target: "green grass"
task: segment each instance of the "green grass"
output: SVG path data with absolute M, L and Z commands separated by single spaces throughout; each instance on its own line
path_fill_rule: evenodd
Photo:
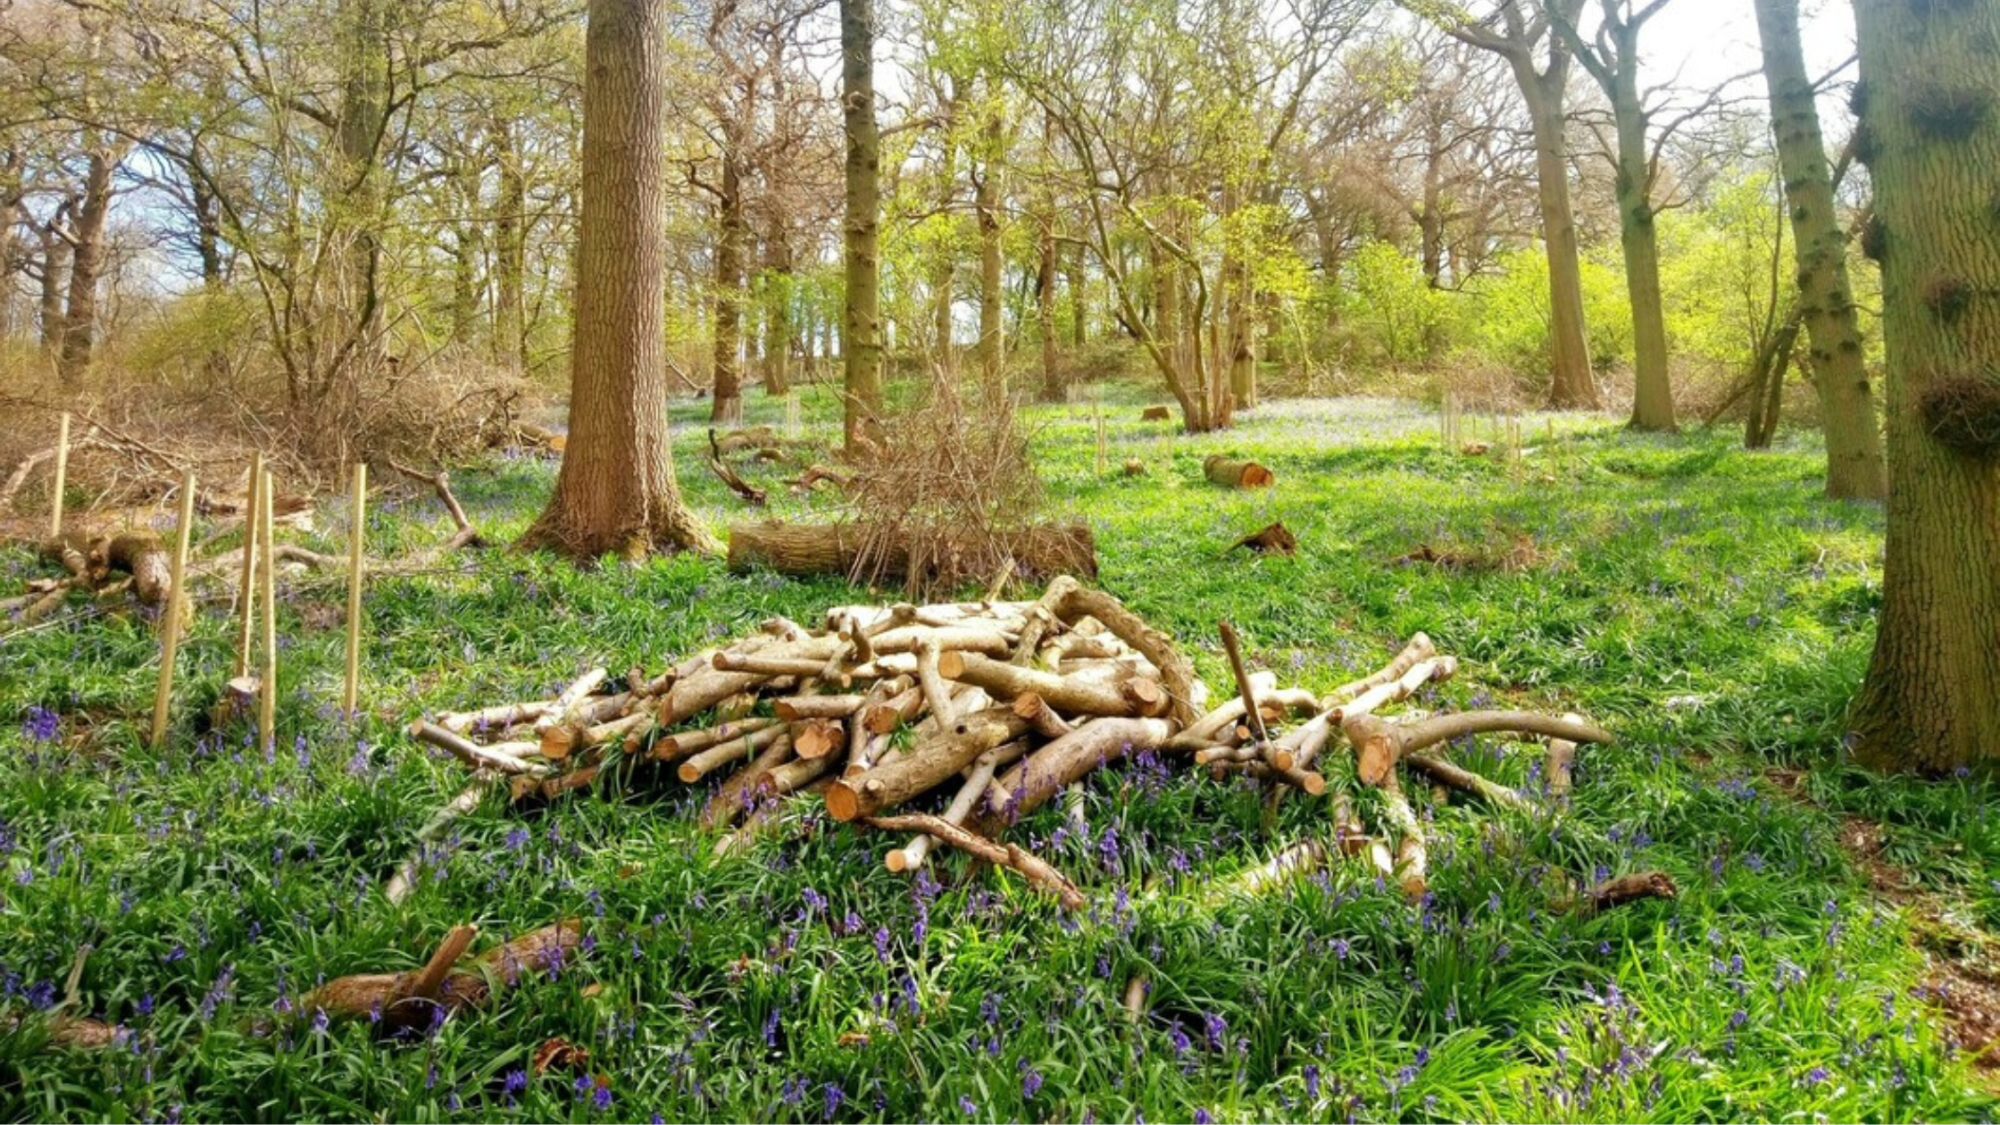
M 948 857 L 915 884 L 881 868 L 887 841 L 826 823 L 801 801 L 788 834 L 744 858 L 716 859 L 690 823 L 703 794 L 672 783 L 518 811 L 491 800 L 428 857 L 417 894 L 392 908 L 379 890 L 421 822 L 465 782 L 461 768 L 400 734 L 417 713 L 549 694 L 585 667 L 661 664 L 777 612 L 804 619 L 856 593 L 838 582 L 726 576 L 713 561 L 677 557 L 589 573 L 506 552 L 370 587 L 363 723 L 338 723 L 340 583 L 299 576 L 286 585 L 280 750 L 266 757 L 239 726 L 198 733 L 198 713 L 227 675 L 232 629 L 220 607 L 202 614 L 185 648 L 177 734 L 162 751 L 141 745 L 158 651 L 145 623 L 105 614 L 1 642 L 0 967 L 6 1012 L 24 1013 L 59 996 L 78 947 L 91 945 L 79 1007 L 134 1028 L 132 1043 L 98 1055 L 46 1050 L 40 1018 L 0 1033 L 0 1115 L 8 1119 L 517 1119 L 1264 1120 L 1974 1120 L 1996 1109 L 1917 996 L 1924 968 L 1908 918 L 1875 897 L 1837 837 L 1842 814 L 1882 822 L 1887 856 L 1987 926 L 2000 925 L 1990 784 L 1865 779 L 1841 764 L 1841 712 L 1864 671 L 1880 577 L 1881 513 L 1819 498 L 1819 451 L 1805 436 L 1751 456 L 1720 435 L 1643 439 L 1586 419 L 1524 420 L 1532 450 L 1520 465 L 1444 452 L 1421 411 L 1369 399 L 1281 404 L 1252 413 L 1235 432 L 1194 439 L 1136 420 L 1133 394 L 1113 392 L 1106 474 L 1099 474 L 1091 406 L 1029 412 L 1051 503 L 1096 525 L 1106 586 L 1183 641 L 1212 685 L 1228 683 L 1213 626 L 1233 619 L 1258 663 L 1317 689 L 1377 666 L 1418 628 L 1466 663 L 1427 707 L 1505 703 L 1589 711 L 1621 735 L 1616 746 L 1584 751 L 1573 809 L 1552 824 L 1416 794 L 1434 834 L 1432 897 L 1415 905 L 1350 865 L 1257 900 L 1199 906 L 1208 885 L 1327 825 L 1323 806 L 1292 799 L 1267 831 L 1255 789 L 1215 783 L 1176 763 L 1136 762 L 1094 778 L 1081 834 L 1048 809 L 1016 829 L 1093 897 L 1088 917 L 1068 920 L 1018 883 Z M 326 976 L 414 967 L 452 924 L 475 921 L 491 941 L 570 914 L 586 919 L 596 947 L 562 972 L 413 1041 L 380 1041 L 365 1024 L 317 1030 L 296 1001 Z M 1684 893 L 1591 918 L 1549 912 L 1544 878 L 1552 865 L 1588 876 L 1662 867 Z M 547 463 L 511 460 L 457 478 L 473 520 L 503 539 L 525 527 L 551 485 Z M 1394 564 L 1413 549 L 1501 547 L 1527 534 L 1546 564 L 1517 573 Z M 427 496 L 370 513 L 377 550 L 407 552 L 444 538 L 443 518 Z M 509 1081 L 552 1035 L 586 1047 L 611 1099 L 601 1107 L 566 1073 Z M 1224 494 L 1200 481 L 1200 458 L 1221 450 L 1256 456 L 1279 474 L 1269 494 Z M 718 524 L 741 510 L 696 458 L 700 431 L 685 408 L 679 462 L 693 502 Z M 1459 753 L 1504 782 L 1534 788 L 1536 755 L 1487 740 Z M 1275 518 L 1302 540 L 1297 559 L 1256 559 L 1223 547 Z M 1143 971 L 1152 982 L 1148 1020 L 1130 1027 L 1119 1004 L 1126 980 Z M 1764 779 L 1772 765 L 1811 769 L 1805 803 Z M 335 550 L 346 532 L 341 504 L 329 501 L 315 546 Z M 829 434 L 830 394 L 808 395 L 811 427 Z M 5 586 L 34 568 L 17 552 L 0 558 Z M 802 515 L 816 502 L 773 495 L 779 514 Z M 775 405 L 753 399 L 751 421 L 780 421 Z M 1117 475 L 1126 456 L 1147 461 L 1146 477 Z

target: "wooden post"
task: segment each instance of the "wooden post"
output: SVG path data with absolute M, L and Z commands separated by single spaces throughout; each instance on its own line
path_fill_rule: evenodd
M 367 474 L 367 464 L 358 462 L 354 468 L 350 537 L 351 541 L 346 656 L 346 674 L 343 698 L 343 712 L 351 722 L 357 713 L 363 573 L 365 553 L 365 533 Z
M 52 542 L 60 539 L 64 514 L 64 494 L 66 487 L 67 458 L 69 452 L 71 415 L 66 411 L 60 415 L 58 439 L 55 458 L 54 481 L 51 505 L 49 538 Z
M 255 566 L 261 534 L 261 511 L 262 479 L 265 474 L 263 454 L 260 450 L 254 453 L 249 476 L 243 522 L 243 558 L 240 574 L 239 633 L 232 678 L 240 678 L 248 674 L 253 643 L 253 625 L 255 617 L 257 572 Z
M 277 658 L 275 592 L 275 562 L 273 546 L 273 500 L 274 486 L 269 470 L 264 470 L 260 478 L 259 509 L 256 519 L 261 559 L 261 599 L 263 603 L 263 665 L 259 701 L 259 735 L 262 746 L 268 752 L 275 749 L 275 711 L 277 687 Z
M 169 710 L 179 636 L 183 623 L 184 606 L 191 608 L 185 589 L 186 573 L 194 511 L 196 475 L 191 470 L 184 475 L 175 550 L 172 563 L 171 584 L 163 625 L 161 668 L 157 683 L 149 744 L 156 748 L 163 744 L 167 733 Z

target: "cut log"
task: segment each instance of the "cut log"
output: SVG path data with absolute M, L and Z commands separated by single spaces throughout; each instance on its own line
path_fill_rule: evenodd
M 661 738 L 653 745 L 653 757 L 663 761 L 673 761 L 713 747 L 721 743 L 734 740 L 775 726 L 777 721 L 769 719 L 745 719 L 704 730 L 678 733 Z
M 987 808 L 979 823 L 983 830 L 1010 823 L 1042 806 L 1063 788 L 1094 769 L 1141 751 L 1160 748 L 1175 731 L 1171 722 L 1159 719 L 1121 719 L 1097 718 L 1078 726 L 1076 730 L 1043 746 L 999 778 L 989 790 Z
M 1266 467 L 1254 461 L 1234 461 L 1217 454 L 1208 456 L 1203 463 L 1205 477 L 1212 483 L 1233 489 L 1253 489 L 1271 486 L 1275 481 L 1275 475 Z
M 1160 421 L 1167 421 L 1171 419 L 1171 408 L 1163 404 L 1144 408 L 1141 415 L 1141 420 L 1145 422 Z
M 817 718 L 846 719 L 860 710 L 866 697 L 860 694 L 793 696 L 773 700 L 773 711 L 780 720 L 791 722 Z
M 794 726 L 792 736 L 793 746 L 800 758 L 810 760 L 825 759 L 846 749 L 848 741 L 848 735 L 845 725 L 838 719 L 814 718 Z
M 444 713 L 437 718 L 437 725 L 453 733 L 463 735 L 503 729 L 525 723 L 531 723 L 548 714 L 554 707 L 552 700 L 500 705 L 467 712 Z
M 942 816 L 947 823 L 962 826 L 976 808 L 991 782 L 1007 747 L 1003 747 L 980 756 L 969 769 L 952 803 Z M 913 871 L 924 864 L 934 838 L 926 834 L 918 837 L 903 847 L 891 851 L 884 862 L 891 872 Z M 1007 746 L 1025 748 L 1025 743 L 1015 742 Z
M 1085 905 L 1086 900 L 1074 884 L 1046 862 L 1014 844 L 1001 845 L 933 815 L 914 814 L 892 817 L 872 817 L 867 822 L 873 827 L 889 831 L 922 832 L 998 866 L 1007 867 L 1021 874 L 1030 884 L 1055 896 L 1065 909 L 1076 910 Z
M 1084 617 L 1094 618 L 1159 669 L 1169 697 L 1167 715 L 1178 728 L 1186 728 L 1197 720 L 1205 689 L 1201 687 L 1190 659 L 1164 634 L 1154 629 L 1109 593 L 1077 587 L 1070 589 L 1061 600 L 1056 616 L 1074 626 Z
M 1576 723 L 1537 713 L 1516 711 L 1482 711 L 1437 716 L 1411 723 L 1393 724 L 1371 715 L 1354 715 L 1343 720 L 1343 729 L 1359 755 L 1358 775 L 1365 784 L 1381 785 L 1392 775 L 1396 763 L 1407 755 L 1461 735 L 1501 731 L 1536 734 L 1578 742 L 1607 743 L 1613 741 L 1613 735 L 1586 723 Z
M 1418 631 L 1406 645 L 1385 667 L 1366 677 L 1343 685 L 1327 695 L 1322 704 L 1323 708 L 1334 708 L 1355 698 L 1374 687 L 1399 680 L 1418 662 L 1436 655 L 1434 644 L 1427 634 Z
M 1392 771 L 1380 784 L 1386 817 L 1399 835 L 1394 867 L 1403 890 L 1412 899 L 1421 898 L 1427 889 L 1427 849 L 1422 827 L 1396 779 Z
M 971 765 L 981 755 L 1022 735 L 1028 728 L 1027 722 L 1007 709 L 991 708 L 967 716 L 948 732 L 923 741 L 905 753 L 888 758 L 862 774 L 840 779 L 827 791 L 827 810 L 836 820 L 849 821 L 890 808 L 923 793 Z
M 691 784 L 717 769 L 734 762 L 750 760 L 788 736 L 787 728 L 774 724 L 713 745 L 686 757 L 677 768 L 676 774 L 683 783 Z
M 705 806 L 696 823 L 704 830 L 711 831 L 727 827 L 757 804 L 757 787 L 768 775 L 786 763 L 793 753 L 788 737 L 780 737 L 764 748 L 741 769 L 724 781 Z M 777 728 L 782 736 L 784 728 Z
M 1552 904 L 1558 909 L 1577 909 L 1587 913 L 1599 912 L 1644 899 L 1675 899 L 1679 888 L 1666 872 L 1654 870 L 1615 877 L 1587 889 L 1580 895 Z
M 1124 460 L 1122 468 L 1124 475 L 1128 477 L 1144 476 L 1148 471 L 1144 461 L 1134 458 Z
M 1404 761 L 1438 781 L 1459 791 L 1478 796 L 1490 803 L 1518 811 L 1536 812 L 1536 804 L 1518 793 L 1487 778 L 1429 754 L 1412 753 L 1405 756 Z
M 1565 738 L 1551 738 L 1548 742 L 1546 772 L 1549 796 L 1565 800 L 1571 791 L 1574 762 L 1578 747 L 1576 742 Z M 1566 721 L 1585 723 L 1584 717 L 1574 713 L 1566 713 L 1561 717 Z
M 1407 699 L 1426 685 L 1448 679 L 1456 674 L 1457 660 L 1450 656 L 1440 656 L 1419 661 L 1406 670 L 1399 679 L 1372 687 L 1332 710 L 1332 721 L 1342 723 L 1353 717 L 1371 714 L 1382 706 Z
M 727 567 L 736 573 L 761 568 L 792 576 L 854 575 L 867 537 L 853 524 L 823 525 L 792 524 L 774 521 L 730 526 Z M 1051 524 L 1005 533 L 994 546 L 1015 559 L 1018 567 L 1038 576 L 1076 573 L 1094 577 L 1098 569 L 1094 537 L 1086 524 L 1055 525 Z M 898 581 L 908 577 L 909 555 L 898 548 L 882 559 L 869 559 L 870 575 L 881 581 Z
M 548 767 L 540 763 L 525 761 L 508 747 L 478 745 L 433 724 L 419 720 L 410 725 L 409 732 L 413 738 L 445 750 L 471 768 L 512 775 L 523 774 L 542 776 L 548 773 Z M 518 744 L 522 751 L 539 752 L 533 744 Z
M 1167 710 L 1170 702 L 1154 682 L 1136 679 L 1120 684 L 1109 684 L 1076 677 L 1065 677 L 971 653 L 945 653 L 938 664 L 941 674 L 949 679 L 981 688 L 995 698 L 1009 701 L 1031 693 L 1061 714 L 1111 716 L 1159 715 Z

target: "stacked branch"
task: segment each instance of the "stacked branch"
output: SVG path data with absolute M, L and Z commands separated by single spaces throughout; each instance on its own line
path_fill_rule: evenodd
M 594 668 L 552 700 L 507 701 L 415 723 L 411 735 L 459 760 L 476 778 L 457 806 L 506 780 L 517 800 L 546 800 L 617 777 L 625 784 L 676 782 L 710 788 L 699 824 L 721 835 L 716 850 L 733 854 L 784 823 L 773 811 L 789 797 L 810 800 L 833 820 L 900 835 L 883 860 L 890 871 L 914 872 L 941 846 L 1006 869 L 1073 910 L 1085 900 L 1078 888 L 1045 860 L 1002 838 L 1016 822 L 1130 756 L 1153 751 L 1206 768 L 1219 779 L 1247 774 L 1279 796 L 1292 789 L 1314 798 L 1332 792 L 1340 847 L 1302 846 L 1249 888 L 1260 889 L 1330 855 L 1366 855 L 1414 896 L 1424 891 L 1426 848 L 1422 824 L 1396 780 L 1404 767 L 1512 810 L 1539 803 L 1446 760 L 1441 746 L 1464 733 L 1498 731 L 1548 736 L 1556 746 L 1607 741 L 1610 735 L 1580 720 L 1521 712 L 1480 712 L 1397 719 L 1380 714 L 1456 673 L 1457 662 L 1420 633 L 1385 668 L 1325 695 L 1279 686 L 1273 674 L 1248 668 L 1233 631 L 1224 628 L 1238 690 L 1212 703 L 1186 654 L 1115 597 L 1061 576 L 1037 600 L 838 606 L 813 628 L 780 617 L 744 638 L 694 655 L 654 675 L 636 668 L 620 680 Z M 1348 795 L 1330 787 L 1327 761 L 1352 750 L 1361 782 L 1381 789 L 1382 828 L 1371 837 L 1352 817 Z

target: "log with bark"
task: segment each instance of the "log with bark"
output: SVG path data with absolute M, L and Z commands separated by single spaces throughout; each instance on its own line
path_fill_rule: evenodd
M 1224 487 L 1236 489 L 1251 489 L 1267 487 L 1275 483 L 1275 476 L 1268 468 L 1257 462 L 1233 460 L 1217 454 L 1205 458 L 1203 465 L 1204 475 L 1210 482 Z

